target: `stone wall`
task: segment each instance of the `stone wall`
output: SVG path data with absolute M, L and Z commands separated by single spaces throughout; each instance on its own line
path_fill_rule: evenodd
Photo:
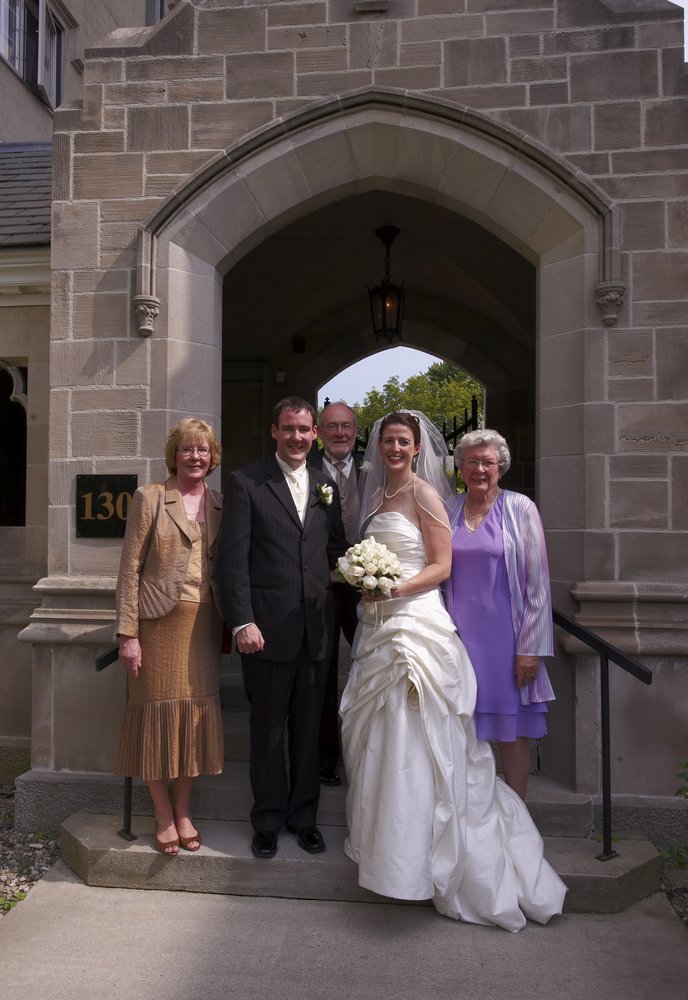
M 149 33 L 118 33 L 86 56 L 82 107 L 60 110 L 55 120 L 49 575 L 43 585 L 44 610 L 24 638 L 49 647 L 52 676 L 66 697 L 80 670 L 67 675 L 58 645 L 102 642 L 117 562 L 117 544 L 81 542 L 73 534 L 74 476 L 77 471 L 138 472 L 141 481 L 162 476 L 161 443 L 172 419 L 187 410 L 220 422 L 222 361 L 230 410 L 263 427 L 278 368 L 294 379 L 307 371 L 311 389 L 332 374 L 333 339 L 285 366 L 286 346 L 265 336 L 222 356 L 222 283 L 231 267 L 291 222 L 356 192 L 382 190 L 439 204 L 447 213 L 472 219 L 527 258 L 537 269 L 536 324 L 531 334 L 536 384 L 535 463 L 539 501 L 548 532 L 556 597 L 628 651 L 648 657 L 667 683 L 658 704 L 685 702 L 687 527 L 686 280 L 688 229 L 687 101 L 682 42 L 682 12 L 670 2 L 578 0 L 384 0 L 372 5 L 352 2 L 232 3 L 180 2 L 165 21 Z M 596 741 L 596 710 L 585 665 L 573 682 L 570 658 L 559 668 L 564 701 L 559 773 L 584 787 L 597 787 L 596 763 L 575 747 L 577 731 Z M 658 750 L 639 790 L 634 763 L 619 775 L 636 792 L 668 785 L 681 737 L 675 732 Z M 40 766 L 84 767 L 82 750 L 52 731 L 53 749 Z M 141 336 L 131 305 L 136 294 L 149 304 L 152 336 Z M 455 338 L 444 334 L 443 355 L 461 363 Z M 74 597 L 75 579 L 95 595 Z M 85 672 L 90 654 L 72 647 Z M 575 704 L 579 693 L 588 714 L 584 723 Z M 102 767 L 107 747 L 97 747 L 93 756 Z M 364 352 L 354 337 L 351 361 Z M 621 708 L 614 725 L 626 726 Z

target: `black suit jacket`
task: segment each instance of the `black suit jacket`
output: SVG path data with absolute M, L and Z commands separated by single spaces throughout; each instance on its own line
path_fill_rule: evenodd
M 322 472 L 309 468 L 310 487 L 305 522 L 302 526 L 283 473 L 274 457 L 231 473 L 225 488 L 217 571 L 225 620 L 230 628 L 254 622 L 261 630 L 265 642 L 264 651 L 251 655 L 276 661 L 289 661 L 296 658 L 305 636 L 310 657 L 314 660 L 325 660 L 331 652 L 333 612 L 330 570 L 346 549 L 338 492 L 334 488 L 332 504 L 324 505 L 316 495 L 316 483 L 329 485 L 330 481 Z

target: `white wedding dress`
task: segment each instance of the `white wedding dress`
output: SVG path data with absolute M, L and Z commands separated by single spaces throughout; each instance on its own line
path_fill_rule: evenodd
M 522 800 L 497 776 L 490 743 L 476 739 L 473 717 L 477 686 L 471 663 L 443 603 L 438 587 L 416 596 L 360 605 L 361 619 L 354 644 L 354 659 L 341 704 L 344 759 L 349 786 L 346 804 L 348 830 L 345 853 L 359 865 L 359 885 L 392 898 L 417 900 L 432 898 L 436 909 L 446 916 L 480 924 L 495 924 L 515 932 L 523 927 L 527 918 L 543 923 L 562 910 L 566 887 L 543 856 L 543 842 Z M 366 533 L 396 552 L 407 579 L 427 564 L 421 531 L 397 511 L 374 515 Z

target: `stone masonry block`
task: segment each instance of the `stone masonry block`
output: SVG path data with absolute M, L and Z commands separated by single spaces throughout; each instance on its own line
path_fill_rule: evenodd
M 684 400 L 688 398 L 688 329 L 684 327 L 665 330 L 658 330 L 656 334 L 656 368 L 657 390 L 660 399 Z
M 113 383 L 113 362 L 114 354 L 112 341 L 62 341 L 51 344 L 51 382 L 53 387 L 71 387 L 75 385 L 108 385 Z M 51 401 L 51 429 L 54 424 Z
M 611 455 L 609 459 L 609 474 L 611 479 L 666 479 L 668 475 L 668 455 Z
M 677 98 L 651 104 L 646 108 L 645 141 L 647 146 L 662 146 L 688 142 L 688 98 Z
M 136 385 L 147 386 L 149 379 L 149 347 L 150 341 L 139 338 L 135 341 L 118 341 L 115 346 L 115 355 L 114 374 L 116 384 L 121 386 Z
M 530 85 L 530 104 L 534 106 L 560 105 L 567 104 L 569 100 L 568 86 L 567 82 L 562 81 L 557 83 L 534 83 Z
M 294 66 L 295 60 L 293 52 L 276 52 L 228 55 L 226 61 L 226 96 L 231 100 L 290 96 L 294 94 Z
M 320 24 L 325 22 L 327 18 L 327 6 L 324 2 L 308 2 L 284 4 L 274 3 L 267 6 L 268 19 L 268 28 L 309 24 Z
M 438 41 L 424 42 L 404 44 L 400 48 L 400 66 L 406 66 L 431 65 L 440 65 L 442 58 L 442 44 Z
M 672 528 L 676 530 L 688 530 L 688 455 L 676 455 L 671 460 L 671 478 L 670 482 L 671 492 Z
M 351 25 L 350 31 L 349 56 L 351 69 L 390 67 L 397 65 L 397 41 L 398 27 L 395 22 L 385 22 L 379 21 Z
M 670 202 L 667 206 L 668 246 L 673 247 L 684 247 L 688 245 L 688 200 Z
M 351 90 L 368 86 L 372 83 L 372 72 L 364 70 L 338 73 L 300 75 L 297 79 L 297 92 L 299 96 L 327 96 L 344 93 Z
M 137 238 L 140 227 L 140 222 L 126 220 L 109 223 L 102 223 L 101 228 L 101 250 L 103 254 L 114 251 L 118 252 L 124 250 L 135 250 L 137 243 Z
M 106 271 L 95 270 L 74 272 L 73 280 L 73 295 L 92 293 L 125 292 L 129 292 L 130 273 L 125 269 L 110 269 Z
M 617 174 L 638 174 L 655 172 L 668 172 L 676 170 L 676 153 L 675 149 L 659 149 L 613 152 L 612 157 L 613 170 Z
M 684 583 L 688 561 L 688 532 L 636 531 L 619 531 L 618 540 L 618 566 L 619 580 L 635 583 L 639 581 L 676 582 Z
M 608 366 L 610 377 L 629 377 L 633 378 L 653 375 L 653 339 L 651 330 L 633 330 L 613 329 L 607 334 L 608 354 Z
M 265 50 L 266 10 L 258 8 L 238 8 L 218 11 L 199 9 L 197 24 L 197 48 L 200 55 L 217 53 L 226 54 L 240 52 L 256 52 Z
M 74 389 L 72 393 L 71 409 L 73 413 L 84 411 L 94 412 L 99 411 L 127 410 L 142 409 L 147 403 L 147 393 L 144 387 L 105 387 Z
M 671 300 L 685 300 L 688 296 L 688 253 L 671 252 L 634 253 L 632 265 L 634 299 L 656 301 L 664 299 Z
M 89 85 L 107 83 L 122 82 L 124 78 L 124 62 L 120 60 L 106 60 L 88 59 L 84 67 L 84 72 L 83 76 L 85 85 Z
M 445 17 L 420 18 L 403 22 L 401 26 L 401 44 L 416 42 L 441 41 L 449 45 L 453 39 L 462 39 L 481 38 L 485 33 L 483 17 L 479 15 L 471 16 L 460 13 Z
M 130 150 L 156 150 L 187 148 L 189 144 L 189 109 L 182 106 L 151 108 L 131 108 L 128 114 L 128 128 L 127 143 Z
M 688 450 L 688 402 L 665 403 L 625 403 L 617 404 L 617 413 L 619 452 L 645 452 L 654 453 L 684 451 Z
M 204 152 L 185 150 L 180 151 L 150 152 L 145 156 L 146 174 L 171 174 L 190 175 L 209 161 L 209 154 Z
M 592 28 L 585 30 L 558 32 L 554 38 L 555 51 L 564 54 L 595 52 L 618 49 L 634 49 L 636 36 L 633 25 L 620 25 L 607 28 Z
M 298 74 L 315 73 L 325 73 L 346 70 L 348 66 L 347 51 L 343 48 L 328 48 L 324 49 L 316 49 L 302 50 L 296 53 L 296 69 Z
M 417 0 L 417 12 L 419 17 L 431 15 L 455 13 L 457 8 L 457 0 Z
M 591 109 L 585 105 L 559 107 L 506 110 L 498 114 L 500 119 L 523 130 L 544 144 L 559 152 L 578 152 L 591 149 L 592 134 Z
M 99 253 L 98 206 L 92 203 L 83 204 L 53 203 L 52 228 L 51 266 L 55 269 L 74 269 L 91 267 L 97 262 Z
M 447 87 L 486 85 L 493 85 L 507 82 L 506 42 L 504 38 L 495 37 L 491 38 L 464 39 L 445 42 L 445 83 Z
M 665 47 L 660 44 L 656 47 L 664 49 L 661 54 L 662 64 L 662 92 L 664 96 L 685 96 L 688 92 L 688 82 L 686 78 L 684 44 L 674 48 Z
M 97 156 L 74 156 L 74 198 L 78 200 L 119 197 L 124 198 L 141 197 L 143 192 L 143 158 L 140 154 L 128 153 L 124 154 L 105 154 Z M 80 234 L 83 238 L 84 230 Z
M 544 9 L 542 4 L 535 10 L 521 10 L 519 4 L 519 9 L 503 12 L 487 13 L 485 17 L 485 31 L 488 36 L 508 37 L 515 34 L 534 33 L 538 32 L 542 33 L 547 37 L 552 31 L 554 27 L 553 9 Z
M 328 0 L 328 19 L 330 23 L 349 22 L 360 22 L 371 19 L 378 20 L 385 17 L 400 20 L 413 18 L 416 12 L 416 0 L 392 0 L 389 12 L 383 15 L 376 11 L 359 13 L 354 9 L 356 0 Z
M 145 200 L 137 199 L 135 200 L 124 200 L 102 201 L 100 204 L 101 222 L 105 224 L 117 222 L 132 222 L 140 224 L 142 220 L 152 213 L 159 203 L 156 199 Z M 85 291 L 87 286 L 81 286 L 78 290 Z M 104 290 L 116 290 L 106 286 Z M 104 285 L 97 286 L 102 289 Z
M 108 413 L 97 412 L 75 413 L 72 418 L 72 457 L 86 456 L 137 455 L 138 433 L 138 413 L 129 411 Z
M 542 45 L 540 36 L 536 34 L 524 35 L 513 36 L 508 39 L 508 51 L 509 55 L 512 60 L 519 57 L 534 56 L 538 56 L 542 54 Z
M 374 82 L 384 87 L 408 88 L 412 90 L 432 90 L 438 88 L 440 84 L 440 66 L 415 67 L 382 69 L 376 69 L 374 73 Z
M 74 140 L 74 153 L 118 153 L 124 151 L 124 132 L 120 130 L 103 132 L 86 132 L 75 135 Z
M 124 294 L 100 294 L 95 296 L 85 295 L 74 296 L 74 338 L 87 338 L 102 339 L 110 337 L 114 338 L 127 336 L 129 321 L 129 296 Z
M 611 528 L 668 529 L 668 512 L 667 508 L 668 496 L 667 483 L 655 481 L 630 481 L 618 480 L 609 484 L 609 524 Z
M 215 78 L 222 78 L 224 74 L 224 60 L 220 55 L 194 58 L 131 59 L 126 62 L 126 78 L 127 82 L 144 81 L 164 81 L 195 80 Z
M 167 97 L 166 84 L 161 81 L 142 81 L 130 83 L 116 84 L 106 86 L 104 97 L 106 105 L 106 110 L 114 105 L 121 105 L 124 109 L 131 105 L 162 105 L 167 103 Z
M 630 202 L 621 205 L 622 244 L 626 250 L 638 250 L 659 249 L 664 247 L 666 242 L 664 205 L 656 202 Z
M 224 79 L 211 79 L 209 80 L 195 80 L 170 82 L 167 87 L 168 96 L 171 103 L 190 104 L 203 102 L 208 103 L 221 103 L 225 95 L 225 84 Z
M 216 106 L 198 105 L 191 108 L 191 146 L 196 149 L 201 148 L 219 150 L 231 145 L 255 129 L 271 121 L 273 117 L 272 102 L 267 101 L 233 103 Z
M 446 88 L 429 94 L 444 100 L 450 100 L 462 105 L 466 105 L 477 110 L 488 109 L 520 108 L 526 105 L 527 91 L 526 85 L 507 85 Z
M 622 379 L 610 378 L 608 382 L 607 394 L 610 401 L 621 402 L 636 402 L 653 400 L 655 393 L 655 384 L 653 378 L 642 378 Z
M 342 25 L 317 25 L 308 27 L 268 29 L 268 50 L 297 50 L 307 48 L 346 47 L 347 41 L 346 27 Z
M 535 58 L 511 59 L 511 81 L 518 82 L 567 80 L 567 63 L 565 58 L 559 57 L 543 57 Z
M 618 51 L 570 56 L 571 100 L 578 102 L 603 102 L 611 92 L 615 100 L 657 97 L 659 90 L 658 70 L 656 55 L 653 51 L 635 52 Z
M 640 105 L 636 103 L 597 104 L 593 110 L 594 149 L 633 149 L 641 145 L 641 126 Z

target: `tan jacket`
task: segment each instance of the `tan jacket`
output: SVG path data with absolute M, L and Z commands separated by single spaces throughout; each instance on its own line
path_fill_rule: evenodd
M 172 611 L 180 598 L 187 572 L 192 544 L 182 497 L 175 475 L 163 483 L 148 484 L 137 489 L 129 506 L 125 535 L 116 590 L 116 635 L 138 637 L 138 620 L 164 617 Z M 214 551 L 221 517 L 222 495 L 206 486 L 206 511 L 208 554 L 211 587 L 219 611 L 220 607 L 214 577 Z

